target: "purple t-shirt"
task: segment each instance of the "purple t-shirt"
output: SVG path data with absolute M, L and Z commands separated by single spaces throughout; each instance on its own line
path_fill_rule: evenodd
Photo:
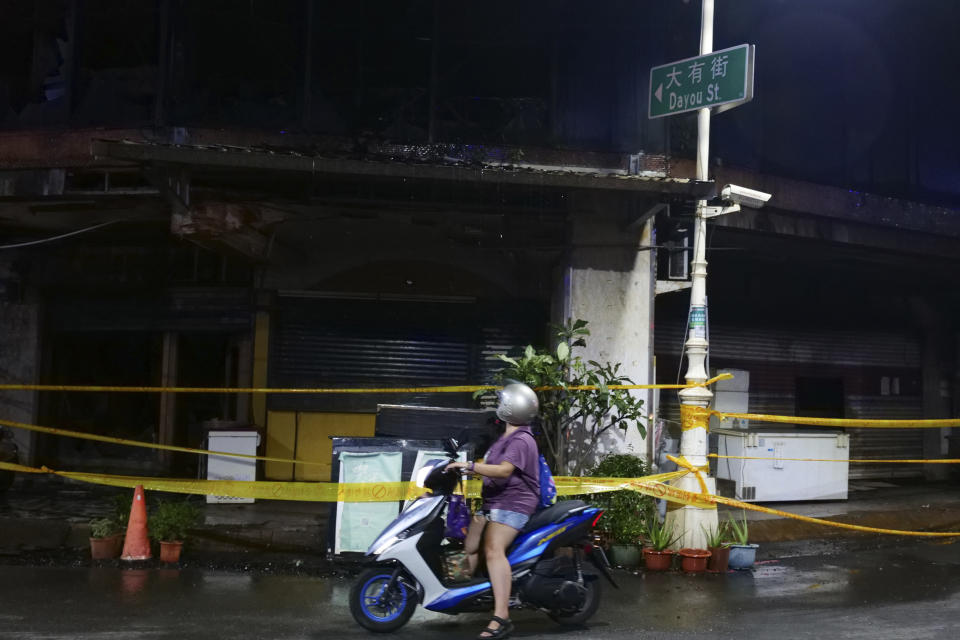
M 494 478 L 484 477 L 482 495 L 484 501 L 483 510 L 496 509 L 507 510 L 529 515 L 535 512 L 539 504 L 539 454 L 535 440 L 528 426 L 521 426 L 509 435 L 501 436 L 488 450 L 485 460 L 486 464 L 498 464 L 504 461 L 512 463 L 516 468 L 508 478 Z

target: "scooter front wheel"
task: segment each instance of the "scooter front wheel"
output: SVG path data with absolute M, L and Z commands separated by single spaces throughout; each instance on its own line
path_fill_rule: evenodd
M 393 571 L 388 568 L 379 567 L 365 571 L 359 576 L 350 593 L 350 610 L 357 623 L 368 630 L 376 632 L 390 632 L 400 628 L 410 619 L 417 605 L 417 594 L 400 580 L 394 580 L 391 589 L 386 589 L 390 584 Z

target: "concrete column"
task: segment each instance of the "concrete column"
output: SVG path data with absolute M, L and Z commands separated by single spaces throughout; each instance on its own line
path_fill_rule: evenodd
M 253 340 L 251 334 L 246 334 L 237 340 L 237 375 L 236 382 L 238 387 L 252 386 L 253 366 Z M 251 395 L 243 394 L 236 394 L 236 414 L 235 418 L 238 422 L 247 424 L 251 423 Z
M 160 386 L 167 387 L 173 387 L 177 385 L 178 355 L 179 337 L 176 332 L 164 332 L 163 339 L 161 361 L 161 375 Z M 161 393 L 160 397 L 158 439 L 160 444 L 169 445 L 176 445 L 176 407 L 177 393 Z M 163 466 L 169 467 L 172 462 L 172 451 L 160 450 L 159 459 Z
M 952 368 L 950 361 L 952 356 L 946 324 L 941 313 L 927 300 L 917 298 L 911 301 L 915 317 L 921 331 L 921 375 L 923 418 L 930 419 L 950 418 L 951 410 L 949 372 Z M 922 451 L 925 459 L 941 458 L 947 451 L 947 437 L 949 429 L 923 429 Z M 924 477 L 929 480 L 945 480 L 950 470 L 945 465 L 924 465 Z
M 270 317 L 269 312 L 264 309 L 256 312 L 253 345 L 252 382 L 254 388 L 263 388 L 267 386 L 268 380 L 268 360 Z M 262 394 L 253 394 L 251 402 L 252 420 L 253 424 L 265 431 L 267 424 L 267 395 Z
M 587 347 L 578 351 L 585 360 L 621 363 L 621 372 L 638 384 L 650 384 L 652 375 L 652 337 L 654 281 L 653 256 L 649 249 L 653 233 L 652 219 L 639 223 L 622 214 L 622 208 L 612 201 L 598 212 L 575 214 L 572 220 L 571 250 L 563 274 L 558 304 L 554 306 L 554 321 L 559 323 L 569 318 L 588 320 L 591 334 L 587 339 Z M 645 439 L 634 429 L 625 434 L 619 431 L 606 434 L 596 452 L 598 457 L 610 452 L 628 452 L 648 459 Z M 649 411 L 652 405 L 650 391 L 632 391 L 644 400 L 645 411 Z
M 0 264 L 0 339 L 0 381 L 7 383 L 19 383 L 34 384 L 38 382 L 40 353 L 39 348 L 40 318 L 38 303 L 21 297 L 19 280 Z M 7 391 L 0 393 L 0 418 L 12 421 L 35 424 L 37 420 L 38 400 L 36 391 Z M 32 464 L 36 456 L 36 434 L 20 429 L 9 428 L 18 446 L 21 464 Z
M 955 355 L 953 366 L 953 400 L 952 417 L 960 417 L 960 332 L 955 332 L 953 336 L 954 337 Z M 952 429 L 954 434 L 960 435 L 960 428 Z

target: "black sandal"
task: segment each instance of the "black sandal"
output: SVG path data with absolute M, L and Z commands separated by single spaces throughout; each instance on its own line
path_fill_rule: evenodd
M 489 627 L 485 628 L 477 638 L 479 640 L 504 639 L 510 635 L 514 628 L 512 622 L 508 619 L 503 619 L 494 615 L 490 620 L 497 622 L 500 626 L 495 629 Z M 485 633 L 490 635 L 481 635 Z

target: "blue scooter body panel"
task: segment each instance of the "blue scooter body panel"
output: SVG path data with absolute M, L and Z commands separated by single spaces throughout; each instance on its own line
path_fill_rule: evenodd
M 550 542 L 570 529 L 589 520 L 599 512 L 597 508 L 588 508 L 558 523 L 551 524 L 522 535 L 511 547 L 508 559 L 511 566 L 539 557 L 547 548 Z
M 551 541 L 558 537 L 568 530 L 589 520 L 600 511 L 596 508 L 588 508 L 560 522 L 548 525 L 522 535 L 512 544 L 508 556 L 508 561 L 512 567 L 537 558 L 543 554 L 549 546 Z M 438 612 L 455 613 L 454 609 L 466 600 L 491 589 L 489 580 L 481 583 L 450 589 L 434 601 L 423 605 L 426 609 Z

